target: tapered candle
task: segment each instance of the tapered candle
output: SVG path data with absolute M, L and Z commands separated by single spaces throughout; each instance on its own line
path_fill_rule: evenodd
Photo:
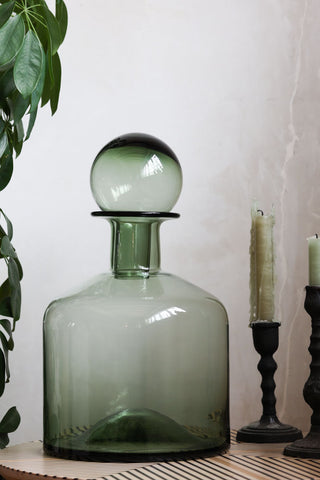
M 269 321 L 274 321 L 274 257 L 273 236 L 274 214 L 264 215 L 261 210 L 257 210 L 255 206 L 252 209 L 251 245 L 250 250 L 251 265 L 250 274 L 250 286 L 251 322 L 260 320 Z
M 309 285 L 314 286 L 320 286 L 320 240 L 317 234 L 313 237 L 308 238 L 309 263 Z

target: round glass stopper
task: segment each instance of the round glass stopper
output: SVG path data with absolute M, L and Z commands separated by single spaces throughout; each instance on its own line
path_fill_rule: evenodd
M 167 212 L 171 210 L 179 198 L 182 186 L 182 172 L 178 159 L 169 146 L 155 137 L 145 134 L 134 133 L 123 135 L 108 143 L 99 153 L 94 161 L 91 171 L 91 189 L 96 202 L 103 211 L 134 211 Z

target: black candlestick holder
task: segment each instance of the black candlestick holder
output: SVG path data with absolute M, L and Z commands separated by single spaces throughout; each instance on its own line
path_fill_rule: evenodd
M 291 442 L 302 437 L 301 431 L 294 427 L 281 423 L 277 417 L 276 412 L 276 398 L 274 392 L 276 385 L 274 379 L 274 374 L 278 366 L 272 356 L 276 352 L 279 342 L 279 329 L 280 323 L 276 322 L 252 322 L 251 325 L 255 350 L 260 354 L 261 358 L 258 364 L 258 369 L 262 377 L 261 389 L 263 394 L 262 399 L 263 413 L 260 419 L 238 430 L 237 435 L 237 440 L 240 441 L 254 443 L 270 443 Z
M 312 322 L 312 334 L 311 332 L 309 351 L 312 358 L 310 366 L 310 375 L 304 386 L 303 392 L 304 398 L 313 411 L 311 418 L 311 427 L 310 431 L 305 438 L 296 441 L 292 444 L 286 447 L 284 451 L 284 455 L 303 458 L 320 458 L 320 287 L 316 286 L 306 286 L 306 297 L 304 307 L 307 313 L 311 316 Z

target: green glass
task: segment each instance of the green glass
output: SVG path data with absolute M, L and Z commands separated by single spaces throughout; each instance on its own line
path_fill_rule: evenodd
M 98 154 L 93 164 L 91 172 L 91 184 L 92 192 L 97 203 L 102 210 L 131 211 L 150 211 L 167 212 L 174 206 L 180 194 L 182 186 L 182 174 L 179 162 L 174 152 L 165 143 L 158 139 L 145 134 L 128 134 L 120 137 L 107 144 Z
M 227 314 L 222 304 L 215 297 L 178 277 L 162 272 L 160 266 L 159 227 L 164 220 L 179 215 L 168 212 L 130 212 L 127 208 L 126 212 L 106 211 L 93 214 L 107 217 L 112 227 L 111 272 L 98 276 L 77 294 L 51 302 L 45 314 L 44 321 L 44 449 L 49 454 L 67 458 L 100 461 L 162 460 L 168 458 L 185 458 L 214 453 L 226 448 L 229 442 L 228 399 L 228 335 Z M 142 137 L 151 151 L 150 138 Z

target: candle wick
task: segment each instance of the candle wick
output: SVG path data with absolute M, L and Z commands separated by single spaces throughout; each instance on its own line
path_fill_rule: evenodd
M 318 240 L 318 234 L 316 232 L 315 236 Z
M 263 211 L 260 209 L 258 209 L 257 212 L 260 212 L 262 216 L 264 215 Z

